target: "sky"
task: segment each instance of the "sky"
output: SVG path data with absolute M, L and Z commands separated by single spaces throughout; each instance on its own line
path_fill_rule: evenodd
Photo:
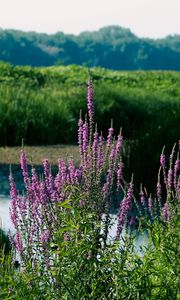
M 65 33 L 69 33 L 78 34 L 83 31 L 90 31 L 97 30 L 102 27 L 110 25 L 119 25 L 123 27 L 131 29 L 131 31 L 140 37 L 160 38 L 172 34 L 180 34 L 180 0 L 0 0 L 0 27 L 4 29 L 18 29 L 26 31 L 34 31 L 39 32 L 54 33 L 58 31 L 62 31 Z

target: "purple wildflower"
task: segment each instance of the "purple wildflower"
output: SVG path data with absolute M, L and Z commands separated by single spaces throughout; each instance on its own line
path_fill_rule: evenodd
M 13 224 L 15 227 L 16 228 L 18 223 L 18 219 L 17 206 L 17 196 L 18 198 L 16 186 L 14 182 L 14 179 L 11 173 L 9 177 L 10 185 L 10 200 L 11 198 L 10 214 L 11 220 Z
M 99 144 L 97 156 L 97 167 L 99 171 L 100 171 L 104 163 L 104 155 L 103 151 L 104 139 L 102 135 L 102 132 L 99 138 Z
M 75 173 L 75 181 L 77 185 L 79 184 L 82 177 L 82 168 L 80 167 L 81 168 L 76 168 Z
M 88 148 L 88 125 L 86 121 L 83 125 L 83 148 L 82 146 L 83 152 L 83 159 L 85 164 L 87 164 L 87 160 Z
M 42 232 L 39 238 L 40 238 L 40 242 L 43 243 L 47 243 L 50 237 L 50 232 L 47 228 L 44 232 Z
M 171 190 L 173 179 L 173 170 L 171 168 L 168 170 L 167 183 L 167 189 L 170 190 Z
M 111 177 L 109 173 L 108 173 L 106 177 L 106 181 L 104 185 L 102 190 L 103 194 L 103 198 L 106 199 L 107 199 L 110 191 L 111 181 Z
M 120 161 L 118 165 L 117 172 L 117 192 L 119 190 L 121 182 L 123 171 L 123 166 L 124 166 L 122 162 Z
M 176 191 L 176 193 L 178 201 L 180 201 L 180 179 L 177 184 Z
M 115 162 L 116 155 L 116 151 L 115 147 L 113 147 L 110 153 L 109 158 L 110 163 L 113 164 L 114 160 Z
M 32 245 L 35 231 L 35 228 L 33 224 L 32 224 L 30 228 L 29 240 L 29 244 Z
M 54 185 L 57 191 L 60 192 L 62 185 L 61 175 L 59 171 L 56 176 L 54 181 Z
M 178 159 L 177 159 L 174 166 L 174 182 L 173 182 L 174 184 L 174 188 L 178 187 L 177 186 L 178 178 L 178 173 L 180 169 L 180 160 Z
M 38 189 L 38 185 L 39 181 L 38 176 L 36 172 L 36 169 L 34 168 L 33 167 L 31 171 L 32 175 L 32 189 L 37 191 Z
M 23 250 L 23 246 L 21 238 L 19 232 L 17 232 L 15 238 L 15 242 L 17 251 L 22 254 Z
M 88 83 L 87 97 L 88 113 L 89 118 L 90 122 L 90 124 L 92 124 L 94 117 L 94 110 L 93 95 L 93 85 L 92 80 L 89 80 Z
M 64 184 L 65 183 L 67 170 L 65 162 L 62 160 L 60 160 L 59 164 L 59 168 L 61 176 L 62 184 Z
M 97 156 L 98 146 L 98 133 L 96 132 L 94 133 L 93 148 L 93 155 L 94 165 L 96 162 L 97 158 L 98 154 Z
M 166 221 L 169 221 L 170 219 L 170 211 L 168 203 L 167 202 L 164 204 L 163 211 L 162 209 L 163 216 Z
M 60 223 L 54 202 L 59 202 L 64 201 L 70 196 L 70 191 L 66 188 L 68 184 L 74 186 L 71 191 L 79 194 L 79 199 L 78 206 L 83 208 L 86 204 L 93 204 L 92 209 L 97 207 L 97 219 L 100 223 L 104 212 L 107 229 L 104 230 L 104 237 L 106 240 L 108 230 L 109 218 L 109 200 L 111 191 L 117 175 L 117 184 L 120 188 L 120 181 L 122 177 L 122 168 L 123 164 L 120 160 L 120 154 L 123 139 L 120 133 L 115 144 L 113 137 L 114 131 L 112 123 L 109 129 L 106 146 L 107 151 L 104 151 L 104 141 L 102 133 L 100 137 L 95 129 L 94 131 L 94 115 L 93 92 L 92 81 L 89 81 L 87 94 L 88 106 L 88 116 L 83 124 L 81 116 L 78 125 L 78 141 L 81 161 L 79 167 L 75 168 L 73 161 L 69 160 L 68 167 L 63 160 L 58 161 L 58 173 L 55 178 L 51 173 L 49 161 L 44 159 L 44 178 L 40 180 L 34 168 L 32 170 L 32 178 L 28 177 L 28 170 L 24 150 L 21 151 L 21 168 L 22 168 L 27 196 L 18 196 L 16 188 L 12 178 L 10 179 L 11 191 L 11 216 L 15 227 L 18 233 L 15 240 L 16 247 L 20 253 L 25 259 L 31 255 L 38 261 L 38 257 L 47 267 L 51 267 L 50 259 L 53 259 L 46 244 L 50 239 L 53 233 L 52 229 L 58 227 Z M 118 236 L 128 218 L 128 213 L 131 207 L 131 201 L 133 190 L 133 186 L 130 182 L 127 192 L 121 204 L 118 223 Z M 69 241 L 71 236 L 71 232 L 66 232 L 64 236 L 64 240 Z M 36 247 L 36 243 L 39 239 L 40 247 Z M 57 206 L 58 214 L 62 211 Z M 98 207 L 97 198 L 100 202 Z M 33 246 L 27 249 L 29 245 Z M 102 199 L 101 195 L 105 198 Z
M 166 159 L 164 154 L 162 153 L 160 156 L 160 164 L 163 169 L 165 168 Z
M 125 195 L 120 205 L 120 207 L 118 215 L 118 220 L 117 229 L 116 233 L 115 240 L 118 240 L 122 231 L 124 225 L 126 221 L 127 215 L 131 207 L 131 201 L 133 194 L 133 185 L 132 181 L 131 181 L 128 188 L 127 195 Z
M 78 141 L 79 149 L 81 158 L 82 160 L 83 150 L 82 146 L 83 136 L 83 122 L 81 116 L 78 123 Z
M 156 191 L 157 197 L 160 201 L 161 197 L 162 191 L 161 189 L 161 185 L 159 181 L 157 184 Z
M 104 184 L 103 189 L 102 187 L 103 197 L 104 199 L 108 200 L 108 198 L 111 188 L 113 182 L 114 170 L 114 161 L 115 153 L 115 149 L 113 148 L 110 154 L 109 159 L 109 167 L 107 171 L 106 178 L 106 182 Z
M 48 159 L 44 159 L 43 163 L 44 167 L 44 172 L 45 178 L 48 178 L 50 173 L 50 165 Z
M 107 171 L 106 178 L 106 182 L 105 182 L 102 190 L 103 194 L 103 198 L 107 200 L 108 197 L 111 189 L 113 177 L 113 165 L 115 153 L 115 149 L 113 148 L 110 154 L 109 160 L 110 158 L 110 163 L 109 167 Z
M 23 217 L 23 213 L 25 216 L 27 209 L 27 200 L 25 196 L 18 197 L 20 198 L 20 212 Z
M 83 125 L 83 153 L 86 153 L 88 145 L 88 125 L 86 121 Z
M 123 138 L 121 134 L 119 134 L 118 137 L 116 145 L 116 155 L 118 155 L 119 154 L 122 147 L 123 142 Z
M 153 211 L 152 213 L 153 205 L 153 201 L 151 195 L 151 193 L 148 199 L 148 208 L 151 215 L 152 215 Z
M 70 184 L 73 184 L 71 185 L 75 184 L 75 180 L 76 182 L 75 177 L 75 167 L 73 163 L 73 161 L 71 158 L 68 163 L 70 165 L 68 166 L 69 174 Z
M 39 199 L 39 181 L 35 168 L 32 168 L 32 184 L 31 182 L 32 193 L 35 199 L 35 201 L 37 201 L 38 203 Z
M 46 190 L 44 181 L 43 180 L 40 184 L 40 203 L 44 205 L 46 205 L 48 197 L 47 192 Z
M 54 185 L 57 191 L 60 193 L 61 190 L 63 185 L 64 184 L 66 180 L 66 176 L 67 170 L 65 162 L 64 163 L 63 159 L 59 159 L 58 162 L 58 175 L 57 173 L 56 177 L 54 181 Z
M 21 168 L 23 172 L 23 176 L 25 185 L 28 187 L 29 183 L 28 173 L 27 162 L 26 155 L 24 151 L 24 149 L 22 149 L 21 152 L 20 156 L 20 160 Z
M 107 143 L 107 147 L 111 147 L 109 146 L 111 145 L 113 140 L 113 136 L 114 130 L 112 126 L 111 126 L 108 131 Z
M 141 190 L 140 195 L 140 200 L 142 205 L 144 206 L 145 204 L 145 196 L 143 190 Z

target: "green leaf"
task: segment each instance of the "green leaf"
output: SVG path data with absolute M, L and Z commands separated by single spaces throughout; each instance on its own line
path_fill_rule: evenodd
M 69 198 L 63 202 L 61 202 L 57 203 L 57 206 L 65 208 L 70 208 L 71 210 L 72 206 L 70 205 L 68 205 L 72 200 Z

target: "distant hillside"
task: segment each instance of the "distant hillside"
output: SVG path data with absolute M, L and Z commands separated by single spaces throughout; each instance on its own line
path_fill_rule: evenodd
M 90 67 L 99 66 L 116 70 L 180 70 L 180 35 L 170 36 L 163 39 L 154 40 L 152 39 L 141 39 L 134 35 L 130 30 L 116 26 L 109 26 L 93 32 L 84 32 L 77 36 L 65 34 L 61 32 L 51 35 L 32 32 L 25 32 L 13 30 L 6 30 L 0 29 L 0 59 L 18 65 L 45 66 L 58 65 L 63 65 L 76 64 Z

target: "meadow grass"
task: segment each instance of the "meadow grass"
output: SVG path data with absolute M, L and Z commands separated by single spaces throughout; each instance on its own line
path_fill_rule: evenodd
M 180 132 L 179 126 L 180 112 L 180 76 L 178 72 L 155 72 L 151 71 L 123 72 L 107 70 L 100 68 L 92 68 L 91 73 L 95 87 L 96 113 L 96 121 L 98 125 L 98 132 L 103 131 L 104 137 L 107 135 L 111 116 L 113 120 L 115 133 L 117 136 L 121 126 L 125 140 L 132 141 L 130 149 L 130 159 L 126 170 L 127 176 L 131 176 L 132 171 L 136 173 L 135 184 L 146 181 L 145 185 L 151 189 L 155 183 L 154 174 L 158 168 L 158 158 L 162 148 L 165 144 L 169 152 L 173 146 L 173 142 L 179 140 Z M 0 146 L 19 146 L 23 137 L 26 145 L 33 145 L 77 144 L 76 134 L 77 130 L 77 121 L 81 108 L 84 115 L 86 111 L 86 80 L 88 72 L 87 68 L 78 66 L 39 68 L 13 66 L 5 63 L 0 63 L 0 129 L 1 135 Z

